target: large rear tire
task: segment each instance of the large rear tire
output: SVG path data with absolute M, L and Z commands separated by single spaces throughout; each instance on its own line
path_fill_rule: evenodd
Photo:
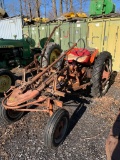
M 69 120 L 69 114 L 67 110 L 63 109 L 58 109 L 50 118 L 46 126 L 45 131 L 44 141 L 46 146 L 49 148 L 54 148 L 59 146 L 64 140 L 66 136 L 68 128 Z
M 6 69 L 0 69 L 0 94 L 2 94 L 7 91 L 10 87 L 10 86 L 15 84 L 15 78 L 13 74 L 13 73 Z
M 103 52 L 102 51 L 95 61 L 95 63 L 93 67 L 92 78 L 92 84 L 91 93 L 93 97 L 100 97 L 104 95 L 105 95 L 109 88 L 110 77 L 112 70 L 112 57 L 110 53 L 106 51 Z
M 45 55 L 48 59 L 48 64 L 50 64 L 56 60 L 54 59 L 57 59 L 60 55 L 62 51 L 60 45 L 57 44 L 53 42 L 50 42 L 47 46 L 46 50 Z

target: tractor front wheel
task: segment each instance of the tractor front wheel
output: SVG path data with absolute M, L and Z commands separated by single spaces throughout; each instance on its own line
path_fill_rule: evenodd
M 7 124 L 9 124 L 15 122 L 20 119 L 21 119 L 21 118 L 24 114 L 24 112 L 17 111 L 9 109 L 6 109 L 2 106 L 0 106 L 0 118 Z
M 111 72 L 112 72 L 112 57 L 110 53 L 106 51 L 101 52 L 100 54 L 95 61 L 93 68 L 92 77 L 92 84 L 91 93 L 93 97 L 100 97 L 104 95 L 105 95 L 109 88 Z
M 63 142 L 67 133 L 69 121 L 69 114 L 67 110 L 63 109 L 58 109 L 50 118 L 46 126 L 45 133 L 45 144 L 48 148 L 52 148 L 57 147 Z

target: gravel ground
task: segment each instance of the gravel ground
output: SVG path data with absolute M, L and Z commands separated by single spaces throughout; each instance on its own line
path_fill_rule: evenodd
M 105 149 L 105 141 L 110 129 L 112 126 L 118 113 L 120 104 L 119 100 L 120 98 L 120 74 L 118 74 L 115 79 L 114 83 L 111 86 L 107 94 L 102 98 L 97 99 L 90 98 L 87 94 L 80 98 L 76 96 L 68 97 L 64 100 L 64 104 L 65 108 L 69 111 L 70 115 L 70 124 L 69 131 L 68 135 L 62 145 L 55 150 L 51 150 L 47 149 L 44 145 L 44 129 L 47 122 L 49 118 L 48 115 L 39 113 L 29 113 L 25 115 L 22 119 L 12 124 L 7 126 L 0 119 L 0 160 L 65 160 L 106 160 Z

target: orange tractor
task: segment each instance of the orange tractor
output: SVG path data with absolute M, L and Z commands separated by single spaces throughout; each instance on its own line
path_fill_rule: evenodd
M 33 62 L 29 65 L 23 69 L 23 76 L 22 80 L 17 80 L 15 86 L 11 86 L 10 90 L 5 93 L 5 96 L 2 101 L 1 113 L 1 117 L 7 122 L 13 122 L 20 119 L 24 114 L 24 112 L 32 111 L 36 111 L 49 113 L 50 117 L 45 129 L 45 145 L 50 148 L 58 147 L 64 140 L 68 130 L 69 122 L 69 112 L 63 108 L 63 102 L 58 97 L 65 97 L 66 95 L 81 89 L 85 89 L 87 86 L 91 86 L 91 92 L 92 96 L 100 97 L 104 95 L 107 91 L 109 87 L 109 83 L 112 69 L 112 58 L 110 53 L 106 51 L 99 53 L 98 50 L 94 49 L 77 48 L 77 43 L 75 43 L 70 49 L 65 52 L 62 52 L 58 59 L 56 59 L 53 63 L 48 66 L 40 65 L 45 62 L 39 59 L 36 55 Z M 36 107 L 30 107 L 34 105 Z

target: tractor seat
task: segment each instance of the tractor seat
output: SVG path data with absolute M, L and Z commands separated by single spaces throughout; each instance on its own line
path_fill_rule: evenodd
M 91 54 L 90 51 L 86 50 L 88 49 L 79 48 L 75 48 L 73 49 L 68 53 L 67 58 L 68 62 L 72 62 L 73 60 L 78 62 L 81 63 L 88 63 L 90 59 Z

